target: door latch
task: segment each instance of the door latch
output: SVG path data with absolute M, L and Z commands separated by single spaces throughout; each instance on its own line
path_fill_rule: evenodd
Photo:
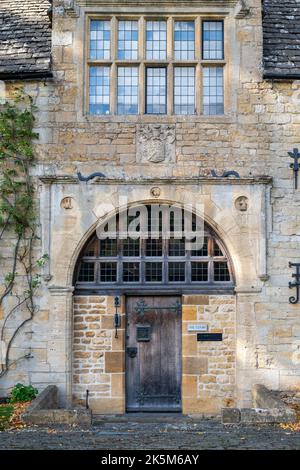
M 127 353 L 130 358 L 134 358 L 137 354 L 137 347 L 127 347 Z

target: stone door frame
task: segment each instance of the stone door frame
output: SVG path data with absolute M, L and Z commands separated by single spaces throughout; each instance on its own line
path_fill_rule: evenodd
M 237 304 L 250 304 L 256 299 L 260 299 L 263 283 L 268 279 L 266 259 L 267 236 L 271 228 L 270 188 L 272 180 L 266 177 L 232 179 L 222 178 L 189 178 L 121 181 L 113 179 L 88 186 L 89 196 L 92 206 L 96 208 L 99 201 L 109 201 L 114 199 L 120 189 L 127 191 L 129 204 L 169 203 L 202 198 L 205 202 L 205 214 L 198 214 L 210 225 L 225 244 L 231 256 L 236 279 Z M 46 283 L 44 297 L 48 299 L 52 315 L 56 322 L 57 332 L 55 339 L 55 348 L 59 348 L 58 372 L 53 380 L 59 385 L 63 402 L 70 402 L 72 390 L 72 343 L 73 317 L 72 298 L 73 292 L 72 279 L 76 261 L 83 246 L 95 228 L 97 221 L 94 213 L 87 214 L 85 210 L 85 202 L 82 197 L 82 190 L 77 179 L 70 177 L 43 177 L 41 187 L 41 200 L 42 252 L 50 255 L 50 263 L 45 267 L 44 278 Z M 234 203 L 241 196 L 248 197 L 251 209 L 245 213 L 238 211 Z M 241 359 L 237 374 L 241 385 L 241 398 L 244 394 L 245 386 L 241 383 L 248 373 L 244 366 L 246 359 Z M 65 209 L 60 202 L 66 197 L 72 198 L 72 209 Z M 153 198 L 151 191 L 154 185 L 161 188 L 161 194 L 159 200 Z M 242 344 L 245 331 L 244 325 L 237 333 L 237 345 Z M 112 214 L 108 211 L 101 216 L 108 217 Z M 116 206 L 118 211 L 123 208 Z M 246 391 L 249 395 L 249 385 Z M 238 312 L 238 317 L 243 314 Z

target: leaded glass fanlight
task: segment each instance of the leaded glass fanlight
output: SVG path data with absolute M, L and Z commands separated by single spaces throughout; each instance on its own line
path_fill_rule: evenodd
M 202 246 L 191 250 L 184 235 L 178 239 L 178 234 L 173 234 L 171 226 L 170 237 L 165 238 L 161 230 L 161 220 L 158 233 L 147 238 L 121 238 L 117 229 L 116 238 L 99 239 L 96 234 L 92 236 L 82 251 L 77 264 L 74 281 L 77 291 L 123 290 L 130 291 L 138 286 L 147 289 L 174 290 L 178 289 L 199 291 L 215 289 L 229 291 L 233 289 L 234 281 L 230 261 L 224 245 L 210 227 L 204 225 L 204 234 Z M 150 224 L 150 207 L 148 207 L 148 228 Z M 193 214 L 193 226 L 197 217 Z M 182 231 L 184 231 L 184 220 L 182 220 Z M 119 219 L 117 215 L 117 228 L 119 225 Z

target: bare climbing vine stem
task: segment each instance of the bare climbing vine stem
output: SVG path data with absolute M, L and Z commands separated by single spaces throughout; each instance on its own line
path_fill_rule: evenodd
M 38 271 L 47 260 L 48 256 L 44 255 L 37 260 L 34 255 L 34 243 L 39 238 L 37 233 L 38 228 L 34 195 L 35 192 L 30 170 L 34 164 L 34 152 L 33 141 L 39 137 L 34 131 L 34 108 L 31 97 L 26 95 L 18 89 L 13 99 L 3 105 L 0 111 L 0 248 L 1 284 L 0 291 L 0 309 L 4 314 L 4 318 L 0 326 L 1 349 L 0 362 L 0 378 L 6 374 L 12 365 L 25 357 L 29 357 L 30 353 L 18 357 L 11 360 L 10 355 L 15 339 L 25 325 L 32 320 L 37 310 L 35 299 L 36 293 L 41 284 L 41 276 Z M 10 239 L 9 255 L 1 255 Z M 5 264 L 6 272 L 1 264 Z M 10 324 L 12 317 L 14 321 Z

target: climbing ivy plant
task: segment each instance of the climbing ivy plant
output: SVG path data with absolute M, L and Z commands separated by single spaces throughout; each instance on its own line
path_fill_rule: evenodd
M 0 284 L 0 311 L 4 316 L 0 328 L 0 345 L 2 349 L 0 371 L 0 378 L 6 373 L 12 365 L 25 357 L 30 357 L 30 353 L 11 361 L 10 356 L 12 346 L 16 337 L 25 324 L 32 320 L 37 309 L 35 302 L 36 290 L 41 286 L 41 275 L 38 270 L 47 262 L 48 256 L 44 255 L 37 260 L 34 251 L 35 243 L 38 238 L 37 231 L 36 209 L 34 196 L 35 190 L 30 171 L 34 163 L 34 155 L 33 142 L 39 137 L 34 131 L 34 113 L 35 109 L 31 97 L 25 94 L 19 89 L 14 92 L 13 99 L 5 103 L 0 110 L 0 248 L 0 276 L 3 280 Z

